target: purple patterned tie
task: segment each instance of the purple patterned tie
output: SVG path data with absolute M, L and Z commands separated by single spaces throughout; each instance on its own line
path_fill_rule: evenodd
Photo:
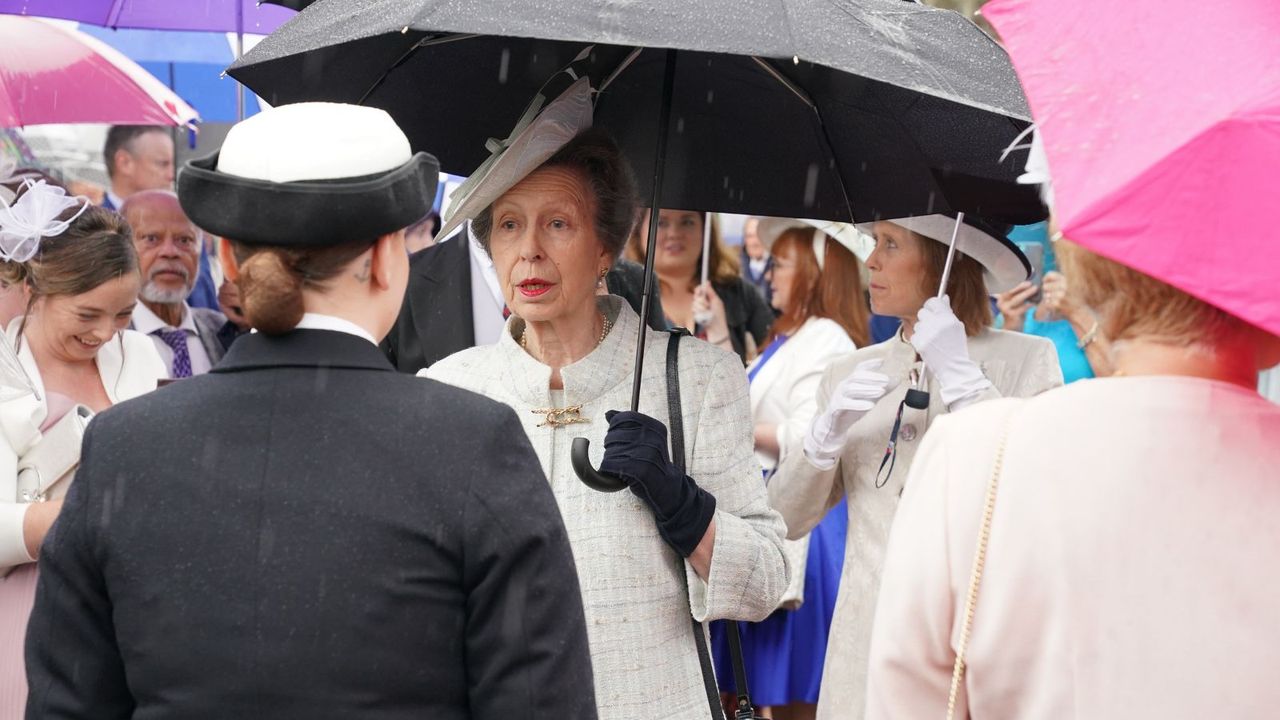
M 159 337 L 173 350 L 172 377 L 176 379 L 192 377 L 191 360 L 187 342 L 187 334 L 184 330 L 166 329 L 158 329 L 152 333 Z

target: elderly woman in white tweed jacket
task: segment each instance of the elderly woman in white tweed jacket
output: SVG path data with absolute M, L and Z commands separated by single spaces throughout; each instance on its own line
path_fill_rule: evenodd
M 687 476 L 667 459 L 665 358 L 668 333 L 648 335 L 639 413 L 609 411 L 628 406 L 639 318 L 621 298 L 600 294 L 600 280 L 622 250 L 635 216 L 634 180 L 614 142 L 598 131 L 575 132 L 590 123 L 590 104 L 575 105 L 572 87 L 524 131 L 472 191 L 454 198 L 446 228 L 470 216 L 474 233 L 492 256 L 511 315 L 497 345 L 467 349 L 431 366 L 424 374 L 507 403 L 516 410 L 550 482 L 566 524 L 580 577 L 600 719 L 711 718 L 715 690 L 705 687 L 694 622 L 728 618 L 757 621 L 772 613 L 789 583 L 781 517 L 770 508 L 753 448 L 747 381 L 738 356 L 692 338 L 681 342 L 679 365 Z M 570 445 L 577 435 L 592 440 L 592 462 L 627 481 L 631 492 L 600 493 L 582 484 L 570 465 Z

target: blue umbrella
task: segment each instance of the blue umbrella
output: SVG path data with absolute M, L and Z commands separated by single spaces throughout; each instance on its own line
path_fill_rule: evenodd
M 224 33 L 123 29 L 116 30 L 80 23 L 79 30 L 104 42 L 136 62 L 198 110 L 203 122 L 236 122 L 238 113 L 236 95 L 238 83 L 223 75 L 223 71 L 235 58 L 230 39 Z M 245 99 L 244 113 L 246 117 L 260 111 L 258 98 L 249 92 Z

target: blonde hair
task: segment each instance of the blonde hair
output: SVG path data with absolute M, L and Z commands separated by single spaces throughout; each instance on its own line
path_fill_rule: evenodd
M 1063 271 L 1086 305 L 1099 313 L 1099 330 L 1112 342 L 1144 338 L 1181 346 L 1204 344 L 1213 345 L 1225 335 L 1244 329 L 1244 321 L 1155 278 L 1091 252 L 1069 241 L 1059 240 L 1055 247 Z

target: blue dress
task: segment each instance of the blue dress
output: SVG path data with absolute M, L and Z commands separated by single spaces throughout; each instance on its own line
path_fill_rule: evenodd
M 793 611 L 777 610 L 761 623 L 739 623 L 747 680 L 752 702 L 758 706 L 778 706 L 799 703 L 817 703 L 828 639 L 842 571 L 848 523 L 846 500 L 842 499 L 811 532 L 805 571 L 804 599 L 801 607 Z M 723 692 L 735 692 L 735 684 L 723 620 L 711 625 L 712 649 L 718 685 Z M 766 349 L 755 369 L 759 369 L 780 343 L 775 343 Z

